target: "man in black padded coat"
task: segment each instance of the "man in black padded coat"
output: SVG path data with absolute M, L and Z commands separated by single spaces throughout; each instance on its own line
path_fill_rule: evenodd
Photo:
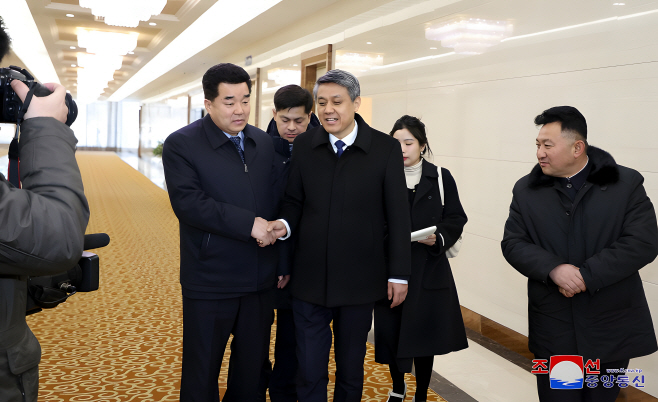
M 627 368 L 630 358 L 651 354 L 658 349 L 650 312 L 638 270 L 654 260 L 658 252 L 658 230 L 654 208 L 643 187 L 643 178 L 637 171 L 617 164 L 610 154 L 587 144 L 587 126 L 584 116 L 573 107 L 561 106 L 546 110 L 534 120 L 541 127 L 537 140 L 538 164 L 514 186 L 513 197 L 502 243 L 502 251 L 508 262 L 528 279 L 529 348 L 537 358 L 546 359 L 556 355 L 581 355 L 585 361 L 601 359 L 600 375 L 607 375 L 606 368 Z M 540 401 L 614 401 L 620 389 L 617 385 L 607 388 L 602 385 L 571 390 L 551 389 L 548 374 L 540 374 L 536 376 Z

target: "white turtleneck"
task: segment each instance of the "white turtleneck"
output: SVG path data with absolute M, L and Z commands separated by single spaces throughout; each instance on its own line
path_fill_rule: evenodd
M 410 189 L 414 189 L 419 182 L 422 175 L 422 164 L 423 160 L 422 157 L 416 165 L 408 167 L 404 167 L 405 174 L 407 187 Z

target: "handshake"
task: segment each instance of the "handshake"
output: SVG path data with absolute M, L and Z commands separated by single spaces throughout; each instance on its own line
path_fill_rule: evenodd
M 256 239 L 257 242 L 260 247 L 264 247 L 275 243 L 276 239 L 287 235 L 287 229 L 285 225 L 282 221 L 268 221 L 260 217 L 256 217 L 252 229 L 251 236 Z

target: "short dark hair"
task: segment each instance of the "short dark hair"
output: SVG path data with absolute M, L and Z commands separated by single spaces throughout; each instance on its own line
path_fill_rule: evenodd
M 10 43 L 11 39 L 10 38 L 6 32 L 3 19 L 0 16 L 0 62 L 4 57 L 4 56 L 8 54 L 10 49 Z
M 208 69 L 202 79 L 202 83 L 205 99 L 213 101 L 218 95 L 218 87 L 220 83 L 235 84 L 246 83 L 251 94 L 251 77 L 242 67 L 229 63 L 220 63 Z
M 313 107 L 313 99 L 311 93 L 307 90 L 298 85 L 293 84 L 284 86 L 277 90 L 274 96 L 274 103 L 276 112 L 296 107 L 303 106 L 306 114 L 310 113 Z
M 425 124 L 421 122 L 418 118 L 408 115 L 404 115 L 396 121 L 390 133 L 391 136 L 393 136 L 397 130 L 406 129 L 418 140 L 420 147 L 425 146 L 425 149 L 421 153 L 422 157 L 427 153 L 432 154 L 427 137 L 425 128 Z
M 574 140 L 579 140 L 587 141 L 587 126 L 585 117 L 575 108 L 570 106 L 556 106 L 543 111 L 541 115 L 536 116 L 534 121 L 535 125 L 543 125 L 555 122 L 561 122 L 561 131 L 564 133 L 570 133 L 575 134 Z

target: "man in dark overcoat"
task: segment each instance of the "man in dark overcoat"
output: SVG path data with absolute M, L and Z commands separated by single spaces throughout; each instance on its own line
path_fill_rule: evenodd
M 258 400 L 258 385 L 262 366 L 269 350 L 269 339 L 278 254 L 274 247 L 258 247 L 271 243 L 266 221 L 275 218 L 276 209 L 273 200 L 273 172 L 275 153 L 270 135 L 248 124 L 250 108 L 251 78 L 241 67 L 223 62 L 210 68 L 203 76 L 204 102 L 208 115 L 173 133 L 166 139 L 163 149 L 163 162 L 167 186 L 172 208 L 180 223 L 180 277 L 183 299 L 183 361 L 180 401 L 219 402 L 218 378 L 226 345 L 232 334 L 230 374 L 223 402 L 254 402 Z
M 288 184 L 281 213 L 282 221 L 271 222 L 270 227 L 278 237 L 292 234 L 297 237 L 291 283 L 300 378 L 297 389 L 299 402 L 327 402 L 327 394 L 329 354 L 332 342 L 331 321 L 335 339 L 336 381 L 334 402 L 357 402 L 361 400 L 363 385 L 363 364 L 375 301 L 388 296 L 394 307 L 403 301 L 407 291 L 407 280 L 410 273 L 410 218 L 401 148 L 397 140 L 371 128 L 357 113 L 360 103 L 360 89 L 358 81 L 352 74 L 341 70 L 331 70 L 317 80 L 313 93 L 318 105 L 318 116 L 323 125 L 310 130 L 295 139 Z
M 610 154 L 587 144 L 587 126 L 584 116 L 574 107 L 562 106 L 546 110 L 534 120 L 541 127 L 537 140 L 538 165 L 516 183 L 502 242 L 502 251 L 508 262 L 528 279 L 529 348 L 537 358 L 548 359 L 557 355 L 581 355 L 585 361 L 600 359 L 600 375 L 607 375 L 606 368 L 627 368 L 630 358 L 651 354 L 658 349 L 650 313 L 638 270 L 653 261 L 658 253 L 658 231 L 655 212 L 643 186 L 643 178 L 637 171 L 617 164 Z M 537 374 L 538 393 L 541 401 L 614 401 L 619 391 L 618 385 L 608 388 L 601 385 L 570 390 L 552 389 L 548 374 Z

